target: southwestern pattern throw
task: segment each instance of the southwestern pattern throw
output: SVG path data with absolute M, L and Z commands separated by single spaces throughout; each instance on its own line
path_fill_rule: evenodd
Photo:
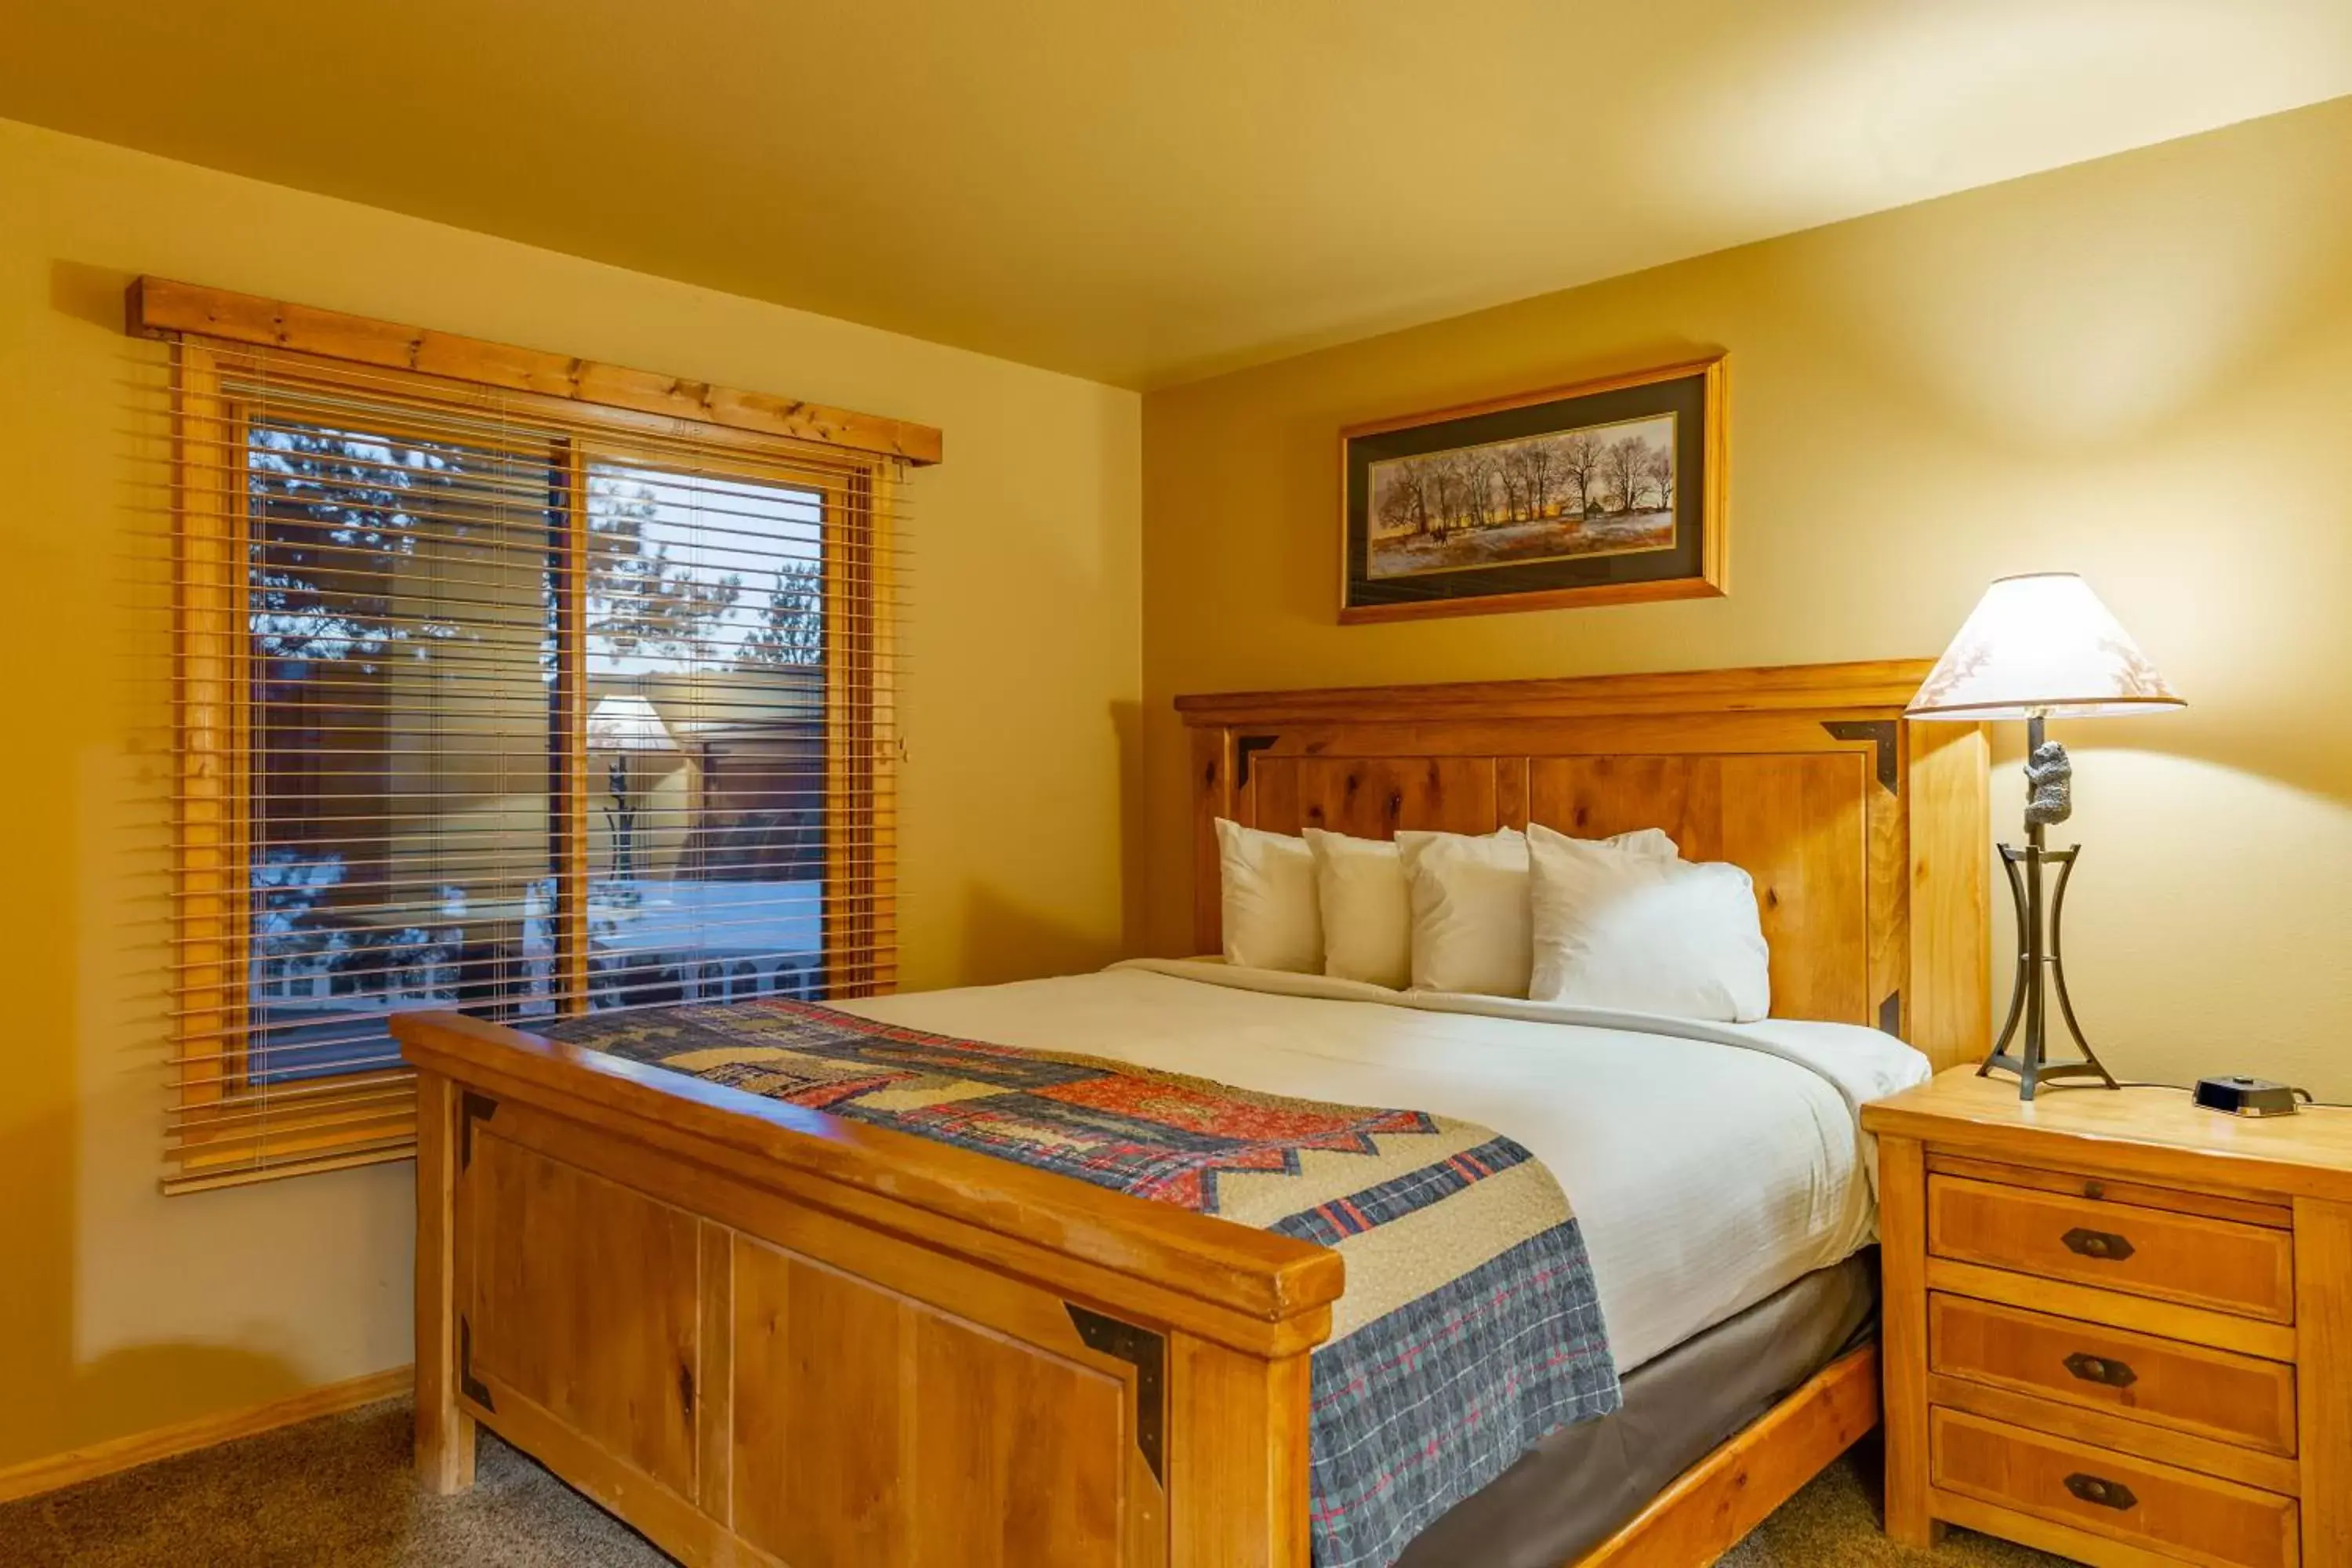
M 543 1035 L 837 1116 L 917 1135 L 1339 1249 L 1349 1263 L 1331 1340 L 1313 1354 L 1310 1471 L 1314 1560 L 1324 1568 L 1387 1568 L 1418 1532 L 1554 1428 L 1617 1408 L 1620 1390 L 1580 1229 L 1556 1181 L 1523 1148 L 1476 1125 L 1408 1110 L 1373 1110 L 1287 1099 L 1090 1058 L 1013 1048 L 899 1028 L 811 1004 L 765 1000 L 595 1014 L 544 1027 Z

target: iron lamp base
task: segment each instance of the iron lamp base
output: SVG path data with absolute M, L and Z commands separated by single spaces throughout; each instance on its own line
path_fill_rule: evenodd
M 2061 931 L 2064 893 L 2080 853 L 2079 844 L 2053 851 L 2044 844 L 2045 827 L 2071 816 L 2071 766 L 2062 745 L 2044 740 L 2042 719 L 2030 717 L 2027 774 L 2033 790 L 2026 812 L 2029 843 L 2022 848 L 2004 844 L 1999 847 L 2014 900 L 2020 952 L 2007 1017 L 1992 1050 L 1979 1069 L 1979 1078 L 2000 1071 L 2013 1074 L 2019 1080 L 2021 1100 L 2032 1100 L 2042 1083 L 2088 1079 L 2110 1089 L 2120 1087 L 2083 1037 L 2065 983 Z M 2078 1059 L 2050 1061 L 2050 993 L 2054 993 L 2059 1019 Z M 2056 867 L 2055 878 L 2044 878 L 2049 867 Z

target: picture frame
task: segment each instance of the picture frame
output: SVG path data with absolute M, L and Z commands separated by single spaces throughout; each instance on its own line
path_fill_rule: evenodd
M 1716 596 L 1729 591 L 1727 487 L 1727 354 L 1705 358 L 1455 407 L 1348 426 L 1341 433 L 1340 620 L 1343 624 Z

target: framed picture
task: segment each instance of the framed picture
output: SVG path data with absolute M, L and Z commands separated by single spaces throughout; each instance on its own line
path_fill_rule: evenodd
M 1716 358 L 1456 408 L 1349 427 L 1342 432 L 1342 623 L 1715 595 L 1727 592 L 1727 527 L 1725 512 L 1725 358 Z

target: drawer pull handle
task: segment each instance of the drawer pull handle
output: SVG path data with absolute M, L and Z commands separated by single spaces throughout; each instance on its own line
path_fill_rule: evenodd
M 2068 1249 L 2079 1255 L 2099 1260 L 2118 1261 L 2129 1258 L 2137 1250 L 2127 1239 L 2118 1235 L 2079 1227 L 2067 1231 L 2061 1239 Z
M 2137 1381 L 2137 1373 L 2128 1364 L 2116 1359 L 2095 1356 L 2085 1352 L 2076 1352 L 2065 1358 L 2063 1364 L 2074 1376 L 2081 1380 L 2119 1389 L 2128 1387 Z
M 2137 1505 L 2137 1495 L 2126 1485 L 2087 1474 L 2076 1473 L 2066 1478 L 2063 1483 L 2069 1492 L 2080 1500 L 2118 1510 L 2127 1510 Z

